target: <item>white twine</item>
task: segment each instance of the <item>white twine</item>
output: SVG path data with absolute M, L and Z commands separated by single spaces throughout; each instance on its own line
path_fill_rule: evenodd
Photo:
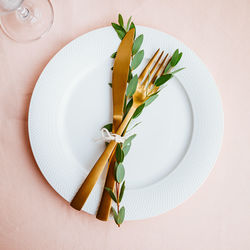
M 101 131 L 102 136 L 99 140 L 98 138 L 98 142 L 100 140 L 106 141 L 104 142 L 116 141 L 118 143 L 124 143 L 126 139 L 126 136 L 121 136 L 117 134 L 109 132 L 106 128 L 102 128 Z

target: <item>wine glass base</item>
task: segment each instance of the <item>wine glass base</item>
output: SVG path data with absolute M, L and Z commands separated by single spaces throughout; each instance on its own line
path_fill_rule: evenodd
M 1 25 L 4 32 L 8 37 L 15 41 L 20 42 L 28 42 L 32 41 L 37 40 L 46 34 L 50 29 L 53 23 L 54 15 L 53 8 L 49 0 L 39 0 L 41 1 L 33 0 L 24 0 L 24 1 L 21 7 L 15 11 L 5 15 L 1 16 Z

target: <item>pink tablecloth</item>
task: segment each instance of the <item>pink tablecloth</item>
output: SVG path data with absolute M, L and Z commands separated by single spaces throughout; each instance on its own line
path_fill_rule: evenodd
M 133 249 L 140 250 L 162 249 L 177 250 L 250 250 L 250 155 L 249 151 L 250 143 L 250 29 L 250 0 L 177 0 L 173 1 L 165 0 L 108 0 L 100 1 L 96 0 L 86 1 L 77 0 L 65 1 L 54 0 L 55 18 L 54 26 L 46 37 L 36 42 L 27 44 L 18 44 L 7 39 L 1 31 L 0 36 L 0 203 L 0 250 L 57 250 L 61 249 L 108 250 L 118 249 L 123 250 Z M 93 29 L 109 25 L 111 21 L 116 20 L 119 11 L 126 17 L 133 15 L 136 24 L 152 27 L 166 32 L 183 41 L 201 57 L 215 78 L 223 100 L 225 116 L 225 130 L 223 147 L 215 167 L 207 181 L 195 195 L 181 206 L 163 215 L 142 221 L 126 222 L 118 229 L 113 222 L 100 222 L 93 216 L 73 210 L 48 184 L 39 171 L 30 149 L 27 131 L 27 117 L 29 101 L 37 79 L 45 66 L 55 53 L 74 38 Z

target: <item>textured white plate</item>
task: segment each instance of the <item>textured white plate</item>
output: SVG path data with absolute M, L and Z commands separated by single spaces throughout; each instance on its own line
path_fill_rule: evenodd
M 178 47 L 183 53 L 183 57 L 178 67 L 186 67 L 186 69 L 178 73 L 150 106 L 146 108 L 138 120 L 143 122 L 133 130 L 138 135 L 133 142 L 131 150 L 125 160 L 126 176 L 126 189 L 123 202 L 126 208 L 126 219 L 130 220 L 148 218 L 165 212 L 179 205 L 192 195 L 206 179 L 210 172 L 219 153 L 223 132 L 223 114 L 221 101 L 214 80 L 200 59 L 188 48 L 181 42 L 162 32 L 144 27 L 137 27 L 137 34 L 144 33 L 144 42 L 142 47 L 145 51 L 145 60 L 136 72 L 140 72 L 156 49 L 160 48 L 171 53 Z M 100 128 L 112 120 L 112 106 L 111 89 L 108 84 L 111 80 L 111 68 L 113 61 L 109 56 L 118 48 L 119 40 L 111 27 L 107 27 L 90 32 L 71 42 L 56 55 L 45 68 L 36 85 L 31 101 L 29 115 L 29 133 L 32 149 L 37 163 L 43 174 L 52 187 L 67 201 L 71 200 L 104 148 L 104 143 L 95 141 L 100 135 Z M 101 195 L 105 177 L 104 172 L 102 177 L 95 187 L 82 210 L 92 214 L 96 214 Z

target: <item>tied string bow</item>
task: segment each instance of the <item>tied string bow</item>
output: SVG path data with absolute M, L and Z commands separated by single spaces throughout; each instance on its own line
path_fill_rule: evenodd
M 118 143 L 124 143 L 126 139 L 126 136 L 121 136 L 117 134 L 110 132 L 105 128 L 102 128 L 101 130 L 101 134 L 102 136 L 99 140 L 98 138 L 98 142 L 100 140 L 106 141 L 104 142 L 116 141 Z

